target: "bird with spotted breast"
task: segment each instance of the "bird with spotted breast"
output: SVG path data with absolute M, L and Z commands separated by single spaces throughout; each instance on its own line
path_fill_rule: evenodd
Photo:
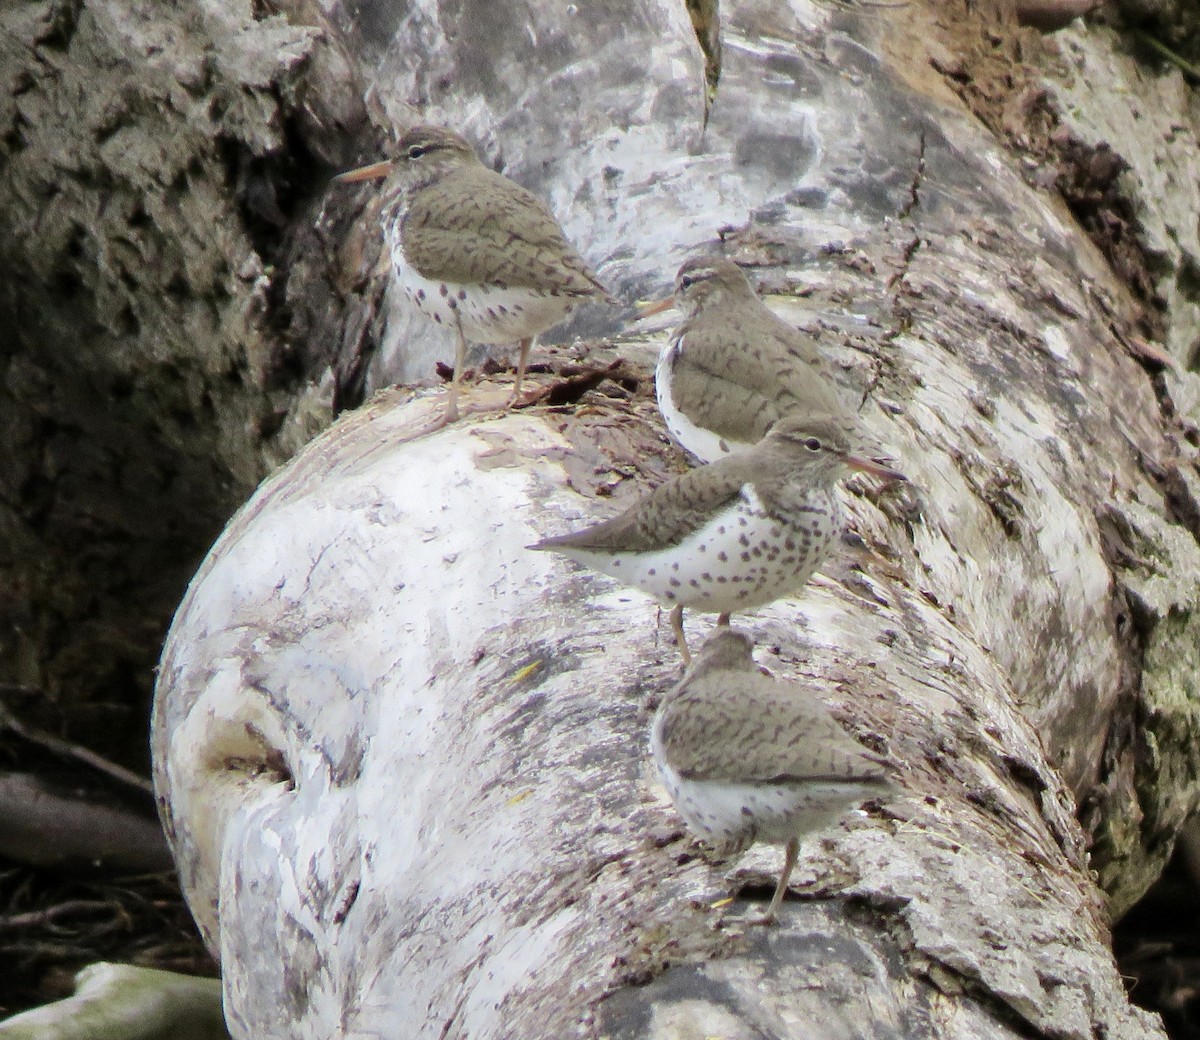
M 670 798 L 692 832 L 728 854 L 743 851 L 756 841 L 785 845 L 785 861 L 772 899 L 761 923 L 775 921 L 804 836 L 826 829 L 865 801 L 895 793 L 884 763 L 845 731 L 822 702 L 800 684 L 763 675 L 754 662 L 750 635 L 737 629 L 721 628 L 706 642 L 680 682 L 666 694 L 657 709 L 651 729 L 651 752 Z
M 470 143 L 457 133 L 437 126 L 418 125 L 401 135 L 394 158 L 341 174 L 336 180 L 349 183 L 384 177 L 380 218 L 397 284 L 412 303 L 431 321 L 451 328 L 457 336 L 455 368 L 444 418 L 452 422 L 458 415 L 458 393 L 468 341 L 487 344 L 519 341 L 520 351 L 512 401 L 518 400 L 534 338 L 566 317 L 580 304 L 593 301 L 616 302 L 567 240 L 547 206 L 528 190 L 482 164 Z
M 664 483 L 619 515 L 594 526 L 541 541 L 529 548 L 557 552 L 646 592 L 671 609 L 671 624 L 685 664 L 690 658 L 681 622 L 685 606 L 719 614 L 718 623 L 726 624 L 730 613 L 762 606 L 797 590 L 826 561 L 844 526 L 844 513 L 834 485 L 851 468 L 902 481 L 904 475 L 852 452 L 842 418 L 784 416 L 761 442 L 749 450 L 691 470 Z
M 704 255 L 690 258 L 681 265 L 676 278 L 674 296 L 641 308 L 643 318 L 674 306 L 686 314 L 661 352 L 655 372 L 656 399 L 672 438 L 706 463 L 743 450 L 760 441 L 784 414 L 845 416 L 848 430 L 858 421 L 841 402 L 827 361 L 819 352 L 814 340 L 774 314 L 758 297 L 741 268 L 728 259 Z

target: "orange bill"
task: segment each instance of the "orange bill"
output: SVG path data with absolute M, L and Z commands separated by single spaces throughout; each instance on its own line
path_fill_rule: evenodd
M 906 482 L 908 479 L 905 474 L 861 455 L 847 453 L 841 457 L 844 463 L 851 468 L 867 473 L 885 480 Z
M 637 317 L 640 320 L 663 312 L 671 308 L 675 305 L 674 297 L 670 296 L 656 301 L 640 302 L 636 305 Z
M 394 162 L 390 160 L 385 160 L 336 175 L 332 180 L 342 183 L 353 183 L 386 177 L 394 167 Z

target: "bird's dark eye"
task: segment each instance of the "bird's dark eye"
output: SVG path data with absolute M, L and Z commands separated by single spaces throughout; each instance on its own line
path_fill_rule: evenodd
M 679 285 L 680 289 L 688 289 L 698 281 L 697 277 L 690 275 L 686 275 L 680 278 Z
M 809 437 L 804 442 L 804 446 L 809 450 L 813 452 L 819 452 L 822 448 L 822 443 L 817 437 Z
M 419 159 L 426 154 L 427 149 L 423 146 L 413 144 L 407 150 L 407 157 L 411 160 Z

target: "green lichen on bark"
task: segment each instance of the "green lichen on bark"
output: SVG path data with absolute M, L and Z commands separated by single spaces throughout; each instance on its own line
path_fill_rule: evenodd
M 1161 873 L 1172 853 L 1175 838 L 1186 819 L 1200 807 L 1200 642 L 1200 547 L 1185 526 L 1171 523 L 1141 502 L 1128 502 L 1115 511 L 1124 565 L 1116 571 L 1135 615 L 1141 649 L 1140 682 L 1127 726 L 1116 726 L 1110 740 L 1111 761 L 1132 772 L 1127 784 L 1113 784 L 1114 776 L 1105 777 L 1110 790 L 1128 786 L 1134 793 L 1132 803 L 1109 804 L 1095 833 L 1092 860 L 1115 916 L 1120 916 L 1139 899 Z

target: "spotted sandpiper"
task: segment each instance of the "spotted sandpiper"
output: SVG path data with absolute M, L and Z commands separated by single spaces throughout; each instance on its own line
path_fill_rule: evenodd
M 512 400 L 518 399 L 534 337 L 566 317 L 580 303 L 591 300 L 615 302 L 567 240 L 547 205 L 523 187 L 484 166 L 467 139 L 442 127 L 419 125 L 407 131 L 398 141 L 395 158 L 341 174 L 338 181 L 351 182 L 386 177 L 380 216 L 397 283 L 411 302 L 431 320 L 454 330 L 457 336 L 455 367 L 445 420 L 458 418 L 458 393 L 468 340 L 484 343 L 519 342 L 521 349 Z
M 641 309 L 644 317 L 675 306 L 686 314 L 660 355 L 655 374 L 657 399 L 670 434 L 683 446 L 706 463 L 745 449 L 760 440 L 784 414 L 852 416 L 840 401 L 826 362 L 812 339 L 775 315 L 758 297 L 740 267 L 723 257 L 699 256 L 688 259 L 678 270 L 674 296 Z
M 651 733 L 651 749 L 665 787 L 681 816 L 697 836 L 729 853 L 744 851 L 754 840 L 785 845 L 785 862 L 763 923 L 775 921 L 804 836 L 825 829 L 866 800 L 887 796 L 893 789 L 882 762 L 846 733 L 823 704 L 799 684 L 761 675 L 753 659 L 751 638 L 739 629 L 721 628 L 706 642 L 680 682 L 666 694 L 656 712 Z
M 843 511 L 834 486 L 848 466 L 894 480 L 906 479 L 900 473 L 851 452 L 844 419 L 785 416 L 754 448 L 690 470 L 663 484 L 621 514 L 592 527 L 543 540 L 530 548 L 557 552 L 642 590 L 672 608 L 671 623 L 685 663 L 690 659 L 681 624 L 684 606 L 720 614 L 718 623 L 727 623 L 729 613 L 763 605 L 797 590 L 827 558 L 844 525 Z

